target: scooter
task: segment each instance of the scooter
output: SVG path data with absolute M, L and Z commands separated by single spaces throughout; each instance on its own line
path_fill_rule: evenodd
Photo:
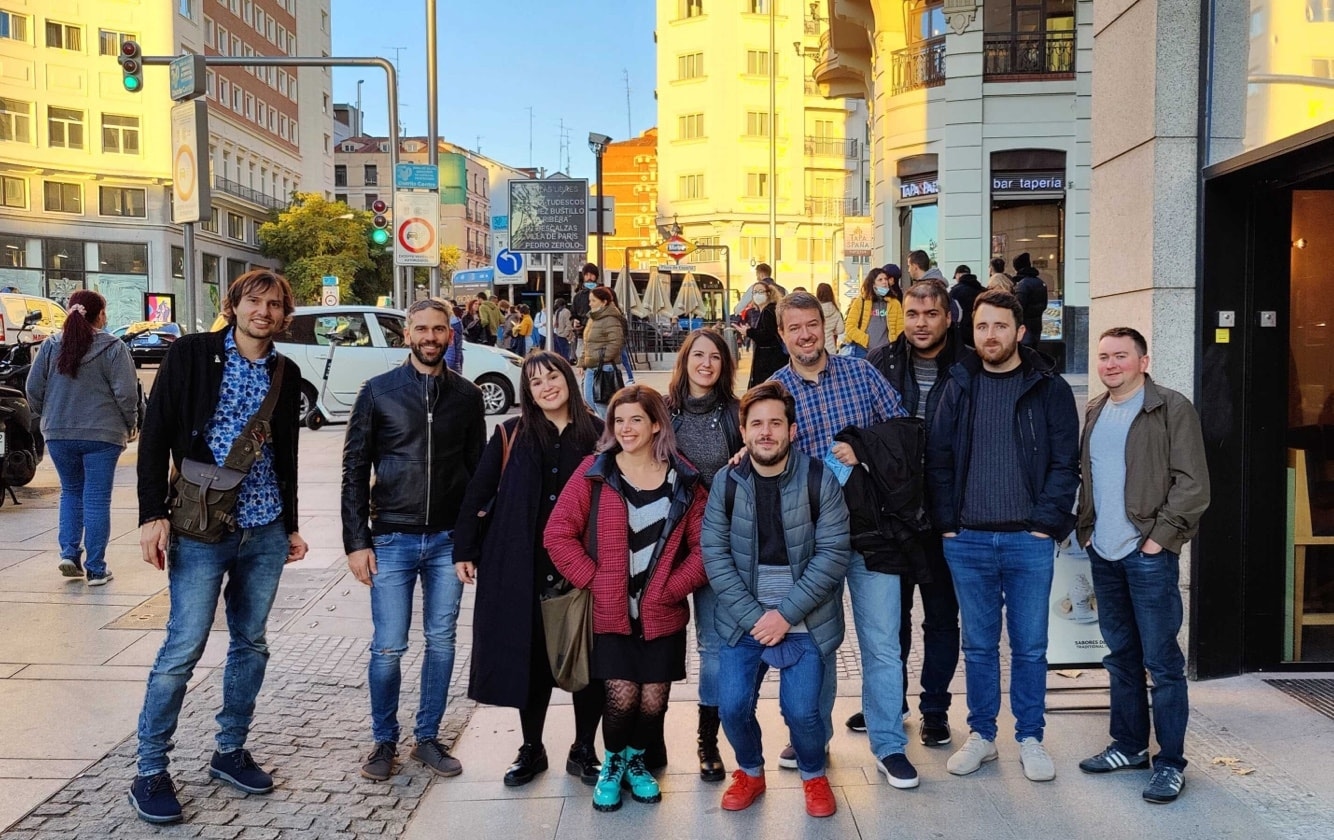
M 323 334 L 330 344 L 329 353 L 326 360 L 319 397 L 315 405 L 311 407 L 305 418 L 305 426 L 312 431 L 317 431 L 326 425 L 346 422 L 347 414 L 337 415 L 326 407 L 327 387 L 337 347 L 344 343 L 350 343 L 358 339 L 354 328 L 346 327 L 342 330 L 333 331 Z
M 0 386 L 0 506 L 4 505 L 6 491 L 16 506 L 20 504 L 13 488 L 27 485 L 34 477 L 38 465 L 44 457 L 44 441 L 40 429 L 40 419 L 31 410 L 24 391 L 14 387 Z
M 44 340 L 41 336 L 34 338 L 33 326 L 41 320 L 42 314 L 37 311 L 32 311 L 25 316 L 22 326 L 16 337 L 15 343 L 8 348 L 0 362 L 0 385 L 26 391 L 26 379 L 36 353 L 35 348 Z

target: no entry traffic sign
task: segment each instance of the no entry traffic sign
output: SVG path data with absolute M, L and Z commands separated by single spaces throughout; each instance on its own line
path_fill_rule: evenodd
M 439 201 L 438 193 L 397 191 L 395 195 L 394 210 L 395 217 L 394 228 L 395 264 L 399 266 L 435 266 L 439 264 L 440 254 L 437 231 L 438 225 Z

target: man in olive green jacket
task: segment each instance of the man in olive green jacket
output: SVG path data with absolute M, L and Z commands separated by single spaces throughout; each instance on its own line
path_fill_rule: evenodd
M 1183 787 L 1184 743 L 1189 709 L 1183 657 L 1177 638 L 1183 619 L 1178 563 L 1180 548 L 1193 537 L 1210 500 L 1208 470 L 1198 413 L 1183 395 L 1157 384 L 1147 375 L 1149 360 L 1145 338 L 1131 327 L 1116 327 L 1101 334 L 1096 369 L 1107 392 L 1088 402 L 1081 449 L 1082 480 L 1076 536 L 1089 553 L 1100 628 L 1109 650 L 1103 661 L 1110 678 L 1112 744 L 1079 764 L 1089 774 L 1149 767 L 1150 713 L 1144 673 L 1152 674 L 1152 721 L 1159 748 L 1143 798 L 1152 803 L 1174 802 Z

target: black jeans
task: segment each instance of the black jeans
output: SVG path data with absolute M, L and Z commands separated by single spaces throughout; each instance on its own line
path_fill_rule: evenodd
M 948 713 L 952 697 L 949 687 L 958 665 L 960 650 L 959 607 L 948 567 L 941 563 L 932 565 L 933 582 L 920 584 L 924 611 L 923 630 L 923 661 L 921 675 L 922 690 L 919 707 L 922 716 Z M 913 631 L 911 616 L 914 598 L 914 583 L 903 582 L 901 589 L 900 649 L 904 672 L 903 713 L 909 712 L 907 693 L 908 678 L 907 669 Z

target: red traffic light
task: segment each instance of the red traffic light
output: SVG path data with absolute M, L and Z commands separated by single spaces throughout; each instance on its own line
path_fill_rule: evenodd
M 128 58 L 138 57 L 140 50 L 139 45 L 134 40 L 127 40 L 121 43 L 120 50 L 121 54 Z
M 376 224 L 381 225 L 385 224 L 386 220 L 382 218 L 378 218 L 387 211 L 388 207 L 385 201 L 377 199 L 372 203 L 371 208 L 373 212 L 377 215 Z

